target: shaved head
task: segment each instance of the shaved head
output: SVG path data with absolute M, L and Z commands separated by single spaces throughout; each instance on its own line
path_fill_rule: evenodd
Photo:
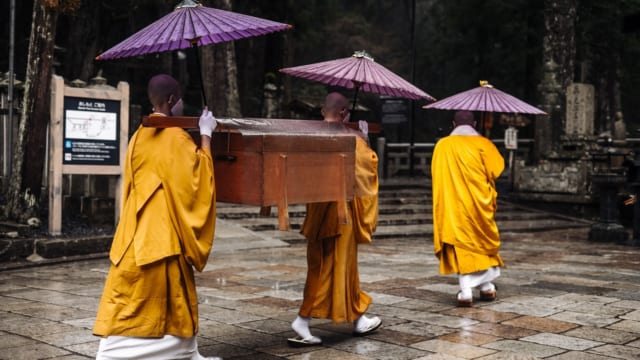
M 181 98 L 179 82 L 168 74 L 160 74 L 152 77 L 148 84 L 148 96 L 151 103 L 154 107 L 161 107 L 161 104 L 168 102 L 170 97 L 173 95 L 174 102 Z
M 456 125 L 474 125 L 475 121 L 473 114 L 469 111 L 457 111 L 454 115 L 454 121 Z
M 341 121 L 345 118 L 348 113 L 349 104 L 349 100 L 345 96 L 340 93 L 336 92 L 332 92 L 327 95 L 325 99 L 324 103 L 322 107 L 322 114 L 326 121 Z

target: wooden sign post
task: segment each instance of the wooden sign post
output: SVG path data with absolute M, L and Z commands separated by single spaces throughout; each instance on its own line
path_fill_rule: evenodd
M 112 175 L 118 176 L 115 195 L 115 218 L 117 223 L 120 209 L 121 176 L 128 142 L 129 106 L 129 84 L 121 81 L 116 89 L 90 88 L 77 88 L 65 86 L 63 77 L 54 75 L 52 79 L 51 112 L 49 139 L 49 219 L 48 230 L 51 235 L 60 235 L 62 231 L 62 186 L 63 174 Z

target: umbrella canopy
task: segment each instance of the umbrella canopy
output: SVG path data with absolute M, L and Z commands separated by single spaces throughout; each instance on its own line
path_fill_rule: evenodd
M 288 29 L 291 25 L 228 11 L 206 7 L 192 0 L 186 0 L 178 4 L 173 11 L 96 57 L 97 60 L 115 59 L 187 48 L 193 46 L 201 46 L 257 36 Z
M 424 106 L 422 107 L 427 109 L 458 110 L 462 110 L 488 112 L 516 113 L 526 114 L 543 115 L 547 113 L 512 96 L 495 88 L 486 81 L 480 81 L 480 86 L 476 88 L 456 94 L 433 103 Z
M 364 51 L 357 51 L 350 57 L 294 67 L 280 69 L 280 72 L 330 85 L 343 87 L 349 89 L 356 89 L 356 96 L 359 89 L 369 92 L 378 94 L 411 99 L 426 99 L 435 102 L 434 98 L 378 63 Z

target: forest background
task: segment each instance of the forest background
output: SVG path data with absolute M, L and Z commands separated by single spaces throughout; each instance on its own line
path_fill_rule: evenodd
M 640 109 L 637 105 L 640 93 L 640 0 L 356 0 L 274 0 L 270 1 L 228 0 L 201 1 L 205 5 L 291 24 L 291 30 L 268 35 L 200 48 L 203 68 L 197 70 L 193 52 L 177 51 L 119 60 L 95 61 L 96 56 L 172 10 L 178 1 L 157 0 L 37 0 L 52 26 L 50 39 L 55 45 L 52 62 L 53 72 L 69 81 L 79 79 L 88 82 L 100 72 L 112 86 L 123 80 L 131 85 L 131 103 L 140 105 L 142 115 L 151 111 L 146 95 L 146 83 L 152 75 L 160 72 L 171 73 L 182 81 L 186 91 L 185 100 L 194 114 L 200 106 L 199 76 L 203 76 L 208 103 L 216 116 L 264 117 L 265 84 L 273 84 L 279 105 L 278 117 L 317 117 L 317 113 L 291 113 L 293 102 L 319 104 L 328 89 L 319 83 L 291 77 L 277 72 L 281 68 L 346 57 L 358 50 L 366 50 L 376 61 L 438 99 L 478 86 L 478 80 L 487 80 L 496 87 L 534 105 L 542 102 L 541 85 L 545 69 L 545 38 L 550 36 L 544 20 L 558 10 L 564 11 L 566 52 L 570 54 L 570 63 L 558 65 L 569 69 L 566 81 L 593 84 L 596 91 L 595 132 L 609 131 L 616 113 L 621 111 L 627 124 L 627 132 L 634 138 L 640 125 Z M 425 101 L 412 102 L 411 121 L 385 126 L 382 135 L 390 141 L 432 142 L 440 133 L 450 129 L 451 112 L 421 109 Z M 31 1 L 16 1 L 15 58 L 16 79 L 27 78 L 32 20 L 38 7 Z M 380 98 L 375 94 L 360 93 L 358 102 L 370 110 L 356 115 L 369 121 L 380 122 Z M 9 48 L 9 13 L 0 10 L 0 49 Z M 519 137 L 533 138 L 535 123 L 520 128 Z M 496 124 L 491 133 L 492 138 L 503 138 L 505 125 Z M 31 186 L 25 182 L 38 181 L 23 172 L 22 190 Z M 1 56 L 0 71 L 8 69 L 8 56 Z M 2 9 L 8 9 L 8 0 L 2 0 Z

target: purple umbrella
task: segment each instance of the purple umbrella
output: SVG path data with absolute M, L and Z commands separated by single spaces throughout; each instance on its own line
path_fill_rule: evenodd
M 280 72 L 294 76 L 320 82 L 325 84 L 343 87 L 349 89 L 356 89 L 353 103 L 354 109 L 357 98 L 358 90 L 385 95 L 413 99 L 426 99 L 435 102 L 434 98 L 378 63 L 368 54 L 364 51 L 357 51 L 350 57 L 294 67 L 280 69 Z
M 97 60 L 117 59 L 186 48 L 194 46 L 202 46 L 230 41 L 262 35 L 291 28 L 291 25 L 228 11 L 206 7 L 192 0 L 185 0 L 178 4 L 173 11 L 129 37 L 105 52 L 97 56 Z
M 97 56 L 95 60 L 102 60 L 123 58 L 187 48 L 192 47 L 195 52 L 198 69 L 200 69 L 200 59 L 197 53 L 197 46 L 202 46 L 230 41 L 262 35 L 291 28 L 291 25 L 228 11 L 206 7 L 193 0 L 183 0 L 175 7 L 173 11 L 134 34 L 105 52 Z M 201 76 L 200 81 L 203 100 L 206 106 L 203 81 Z
M 489 112 L 516 113 L 526 114 L 545 115 L 545 112 L 495 88 L 486 81 L 480 81 L 480 86 L 476 88 L 456 94 L 433 103 L 423 106 L 424 109 L 461 110 Z

